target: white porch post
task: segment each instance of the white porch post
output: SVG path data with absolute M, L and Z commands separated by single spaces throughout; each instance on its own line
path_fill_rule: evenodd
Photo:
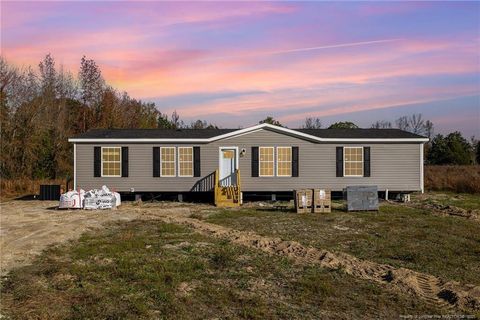
M 421 192 L 423 195 L 424 191 L 424 143 L 421 143 L 420 146 L 420 186 Z
M 74 143 L 74 165 L 73 182 L 73 190 L 76 190 L 77 188 L 76 170 L 76 161 L 77 163 L 76 154 L 76 143 Z

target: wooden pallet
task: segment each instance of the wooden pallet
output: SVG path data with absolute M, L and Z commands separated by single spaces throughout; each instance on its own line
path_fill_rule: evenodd
M 297 213 L 311 213 L 312 211 L 312 202 L 313 198 L 312 195 L 313 193 L 311 189 L 302 189 L 300 190 L 295 190 L 295 206 Z
M 313 212 L 316 213 L 327 213 L 331 212 L 331 191 L 328 189 L 313 189 Z

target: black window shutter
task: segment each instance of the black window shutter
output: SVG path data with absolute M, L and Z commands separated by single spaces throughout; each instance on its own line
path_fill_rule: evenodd
M 101 147 L 94 146 L 94 177 L 101 177 Z
M 194 177 L 200 177 L 201 175 L 201 171 L 200 152 L 200 147 L 193 147 L 193 151 L 194 169 Z
M 292 177 L 298 177 L 299 175 L 299 147 L 292 147 Z
M 128 177 L 129 175 L 129 154 L 128 147 L 121 147 L 121 155 L 122 153 L 121 160 L 121 176 L 124 177 Z
M 259 147 L 252 147 L 251 149 L 252 153 L 251 164 L 251 176 L 254 177 L 258 177 L 259 175 Z
M 343 147 L 336 147 L 336 177 L 343 177 Z
M 153 177 L 160 177 L 160 147 L 153 147 Z
M 370 155 L 370 147 L 365 147 L 363 148 L 364 152 L 364 177 L 370 177 L 370 162 L 371 164 Z

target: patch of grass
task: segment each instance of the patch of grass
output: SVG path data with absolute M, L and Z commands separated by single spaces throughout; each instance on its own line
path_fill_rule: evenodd
M 294 240 L 313 247 L 349 253 L 359 258 L 366 259 L 399 267 L 404 267 L 449 279 L 480 285 L 480 266 L 478 258 L 480 254 L 480 224 L 463 218 L 446 216 L 442 217 L 432 215 L 427 211 L 398 205 L 382 204 L 379 212 L 353 212 L 334 211 L 329 214 L 302 214 L 262 211 L 253 209 L 229 210 L 222 210 L 208 218 L 206 221 L 246 231 L 253 231 L 262 235 L 280 237 L 286 240 Z
M 480 197 L 479 195 L 463 193 L 443 192 L 430 192 L 423 194 L 414 194 L 412 198 L 413 201 L 416 202 L 428 204 L 440 204 L 444 206 L 453 206 L 469 210 L 473 210 L 475 209 L 480 210 Z
M 93 231 L 66 245 L 51 248 L 38 257 L 31 266 L 13 270 L 2 284 L 2 313 L 14 319 L 77 319 L 81 318 L 124 319 L 192 319 L 215 318 L 271 319 L 364 318 L 394 318 L 401 314 L 439 314 L 443 310 L 436 310 L 411 297 L 391 292 L 377 285 L 361 281 L 339 271 L 331 271 L 313 267 L 301 267 L 284 258 L 269 256 L 261 252 L 199 235 L 184 227 L 153 221 L 135 221 L 127 223 L 116 223 L 103 230 Z
M 237 253 L 236 250 L 225 242 L 222 242 L 218 247 L 214 248 L 211 254 L 210 260 L 211 264 L 214 268 L 219 269 L 230 267 L 234 265 L 236 258 Z
M 331 286 L 331 282 L 326 280 L 329 274 L 317 268 L 306 268 L 299 278 L 294 283 L 294 287 L 297 294 L 296 296 L 301 299 L 313 299 L 317 300 L 321 305 L 331 296 L 336 292 Z

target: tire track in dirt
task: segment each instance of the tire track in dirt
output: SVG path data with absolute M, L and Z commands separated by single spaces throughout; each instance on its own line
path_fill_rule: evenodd
M 294 241 L 285 241 L 279 238 L 273 238 L 261 236 L 252 232 L 240 231 L 214 224 L 208 223 L 195 219 L 172 215 L 157 217 L 166 222 L 185 225 L 203 234 L 231 241 L 233 243 L 261 250 L 268 253 L 291 258 L 302 264 L 313 264 L 330 269 L 341 269 L 348 274 L 358 278 L 379 283 L 395 289 L 407 294 L 414 294 L 429 304 L 451 310 L 455 308 L 467 311 L 480 311 L 480 286 L 468 285 L 463 285 L 458 282 L 452 281 L 446 282 L 435 276 L 418 272 L 404 268 L 396 268 L 392 266 L 359 259 L 346 253 L 336 252 L 304 246 Z
M 476 209 L 466 209 L 450 205 L 446 205 L 431 203 L 418 203 L 414 202 L 408 203 L 396 203 L 389 201 L 392 204 L 397 205 L 401 205 L 412 208 L 416 209 L 427 210 L 437 216 L 454 216 L 470 220 L 476 222 L 480 223 L 480 210 Z

